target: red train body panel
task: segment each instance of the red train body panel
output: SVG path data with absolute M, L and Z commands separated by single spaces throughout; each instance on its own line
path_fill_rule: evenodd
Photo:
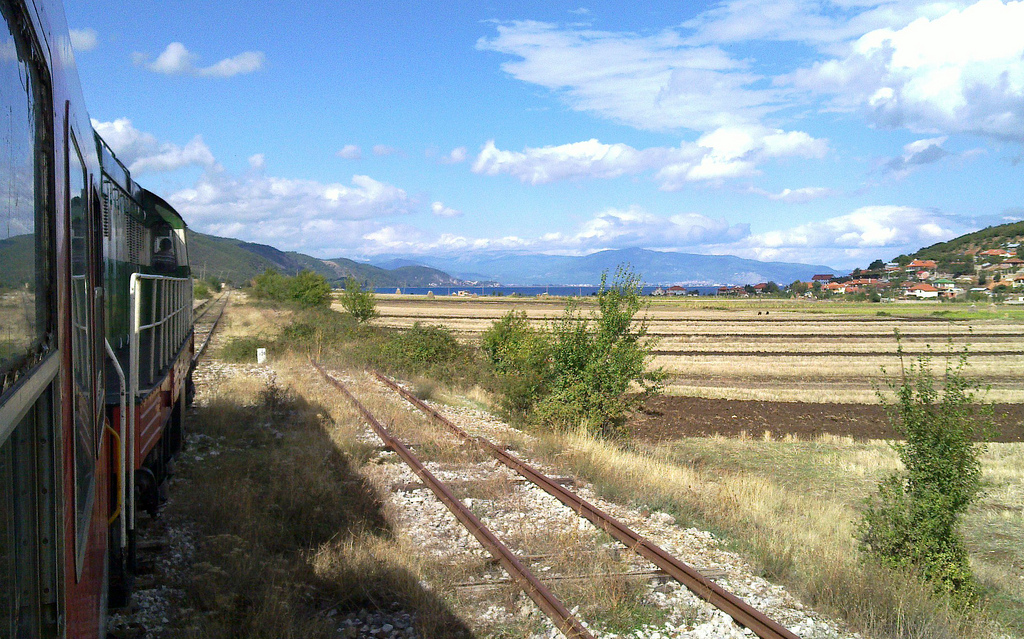
M 0 156 L 0 179 L 16 197 L 0 198 L 0 254 L 7 256 L 0 270 L 0 443 L 0 637 L 104 637 L 108 603 L 124 603 L 130 593 L 134 563 L 134 538 L 136 510 L 156 511 L 160 504 L 160 487 L 184 441 L 184 409 L 193 362 L 192 303 L 184 222 L 166 201 L 140 187 L 92 129 L 82 97 L 62 7 L 56 0 L 0 0 L 0 130 L 4 131 L 5 152 Z

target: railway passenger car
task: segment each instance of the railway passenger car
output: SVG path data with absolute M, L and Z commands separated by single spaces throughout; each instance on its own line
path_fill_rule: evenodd
M 137 509 L 156 510 L 160 501 L 160 487 L 184 439 L 184 408 L 193 360 L 192 291 L 183 220 L 166 201 L 139 186 L 91 126 L 82 98 L 62 6 L 52 0 L 0 0 L 4 29 L 0 31 L 0 287 L 0 637 L 96 637 L 105 635 L 104 620 L 110 599 L 123 602 L 129 593 L 134 559 L 135 518 Z

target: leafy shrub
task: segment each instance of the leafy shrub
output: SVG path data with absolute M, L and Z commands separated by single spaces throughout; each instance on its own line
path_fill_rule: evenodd
M 524 416 L 547 393 L 552 373 L 550 340 L 546 333 L 531 328 L 524 311 L 511 311 L 495 322 L 482 334 L 481 347 L 496 374 L 496 389 L 499 394 L 501 408 L 511 417 Z
M 971 572 L 965 543 L 958 529 L 964 514 L 981 492 L 981 455 L 986 446 L 975 441 L 979 433 L 991 427 L 991 411 L 988 407 L 979 412 L 975 407 L 974 386 L 962 375 L 966 364 L 966 350 L 955 361 L 948 351 L 942 389 L 937 387 L 928 357 L 923 356 L 904 366 L 902 344 L 897 349 L 903 368 L 900 380 L 889 384 L 897 396 L 894 403 L 883 401 L 893 427 L 905 440 L 892 444 L 904 465 L 904 470 L 891 474 L 880 483 L 878 493 L 868 499 L 858 533 L 862 549 L 881 563 L 892 568 L 912 570 L 936 588 L 964 604 L 973 602 L 977 595 L 977 585 Z
M 200 299 L 211 297 L 211 292 L 206 282 L 204 281 L 195 281 L 193 288 L 193 298 Z
M 329 306 L 331 297 L 331 287 L 324 276 L 308 270 L 304 270 L 290 280 L 288 291 L 291 299 L 304 307 L 324 307 Z
M 377 316 L 375 296 L 371 290 L 363 290 L 359 282 L 350 276 L 346 280 L 345 287 L 340 299 L 342 306 L 359 322 L 365 322 Z
M 304 270 L 294 277 L 285 276 L 272 269 L 267 269 L 265 272 L 255 277 L 252 284 L 252 293 L 256 298 L 273 301 L 286 302 L 291 302 L 307 308 L 330 306 L 331 288 L 325 277 L 310 270 Z
M 482 347 L 493 369 L 503 408 L 512 415 L 532 413 L 543 423 L 566 427 L 583 426 L 589 430 L 607 435 L 620 430 L 631 411 L 648 396 L 657 391 L 664 376 L 660 370 L 648 371 L 647 367 L 654 342 L 648 338 L 646 320 L 633 321 L 643 306 L 640 278 L 627 268 L 620 267 L 610 287 L 604 275 L 597 297 L 598 313 L 584 314 L 579 301 L 571 299 L 562 318 L 551 325 L 550 332 L 531 329 L 524 314 L 510 314 L 493 324 L 483 336 Z
M 269 268 L 263 273 L 256 276 L 253 280 L 251 289 L 254 297 L 261 299 L 275 301 L 286 301 L 288 298 L 288 278 L 275 270 L 275 269 Z
M 460 346 L 451 331 L 444 327 L 416 323 L 406 331 L 393 333 L 384 345 L 383 352 L 388 368 L 417 373 L 423 373 L 431 369 L 442 372 L 459 357 Z

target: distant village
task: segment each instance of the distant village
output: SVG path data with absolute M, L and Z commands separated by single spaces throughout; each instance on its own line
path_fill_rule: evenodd
M 968 248 L 938 259 L 921 259 L 903 255 L 888 264 L 878 259 L 866 269 L 855 269 L 850 275 L 842 276 L 827 273 L 814 275 L 809 282 L 797 281 L 784 286 L 771 282 L 742 286 L 723 286 L 716 291 L 719 296 L 742 297 L 770 296 L 815 299 L 844 299 L 882 302 L 900 300 L 996 301 L 1013 304 L 1024 304 L 1024 260 L 1017 256 L 1019 242 L 1007 242 L 1002 247 L 988 249 Z M 652 294 L 656 296 L 695 295 L 699 291 L 681 286 L 657 288 Z

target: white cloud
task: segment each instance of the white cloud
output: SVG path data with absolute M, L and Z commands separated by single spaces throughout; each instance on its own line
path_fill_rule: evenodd
M 187 166 L 196 166 L 211 167 L 215 164 L 214 156 L 199 134 L 182 147 L 168 142 L 161 143 L 151 134 L 136 129 L 128 119 L 122 118 L 111 122 L 103 122 L 92 120 L 93 127 L 112 149 L 120 161 L 128 167 L 130 171 L 142 173 L 149 171 L 171 171 Z
M 352 144 L 347 144 L 342 149 L 337 152 L 336 156 L 346 159 L 362 159 L 362 153 L 359 146 Z
M 248 174 L 233 176 L 218 168 L 207 171 L 193 187 L 173 193 L 168 199 L 193 227 L 205 231 L 273 245 L 284 250 L 302 250 L 319 254 L 354 248 L 363 235 L 380 227 L 382 219 L 411 212 L 412 203 L 404 190 L 363 175 L 354 175 L 349 185 L 265 176 L 261 161 Z
M 768 198 L 775 201 L 780 201 L 788 203 L 803 203 L 835 195 L 836 193 L 833 189 L 822 187 L 804 187 L 795 189 L 785 188 L 781 192 L 775 193 L 770 192 L 759 189 L 751 189 L 751 192 Z
M 886 169 L 899 176 L 903 176 L 910 172 L 915 167 L 936 162 L 951 154 L 942 147 L 949 137 L 944 136 L 940 137 L 918 140 L 903 146 L 903 155 L 889 160 L 886 164 Z
M 506 173 L 531 184 L 542 184 L 564 179 L 579 178 L 612 178 L 643 171 L 651 167 L 650 155 L 624 144 L 603 144 L 596 139 L 556 146 L 527 148 L 522 152 L 498 150 L 493 140 L 488 141 L 481 150 L 472 168 L 473 172 L 491 175 Z
M 80 52 L 90 51 L 96 48 L 98 44 L 98 34 L 93 28 L 85 28 L 83 29 L 70 29 L 71 44 L 74 50 Z
M 372 148 L 374 155 L 379 156 L 389 156 L 399 154 L 402 152 L 396 147 L 381 144 L 377 144 Z
M 473 172 L 490 175 L 508 174 L 531 184 L 542 184 L 565 179 L 595 178 L 608 179 L 653 170 L 662 190 L 679 190 L 688 182 L 715 181 L 757 174 L 757 166 L 773 158 L 790 157 L 822 158 L 828 151 L 828 141 L 813 138 L 805 132 L 774 130 L 758 126 L 720 128 L 702 137 L 695 143 L 682 142 L 679 147 L 655 147 L 639 150 L 624 144 L 604 144 L 595 139 L 555 146 L 526 148 L 521 152 L 499 150 L 492 139 L 484 145 L 472 167 Z
M 901 29 L 883 28 L 868 32 L 856 41 L 847 56 L 818 63 L 789 75 L 785 80 L 807 90 L 834 95 L 834 106 L 847 109 L 861 109 L 875 125 L 883 127 L 904 127 L 921 133 L 972 133 L 1008 140 L 1024 141 L 1024 37 L 1024 2 L 1002 2 L 998 0 L 982 0 L 963 9 L 951 9 L 938 16 L 918 18 Z
M 194 71 L 194 62 L 199 57 L 188 51 L 182 43 L 178 42 L 172 42 L 166 48 L 157 58 L 153 63 L 147 65 L 148 69 L 155 72 L 171 75 L 190 73 Z
M 434 215 L 440 217 L 448 218 L 461 216 L 462 212 L 453 208 L 447 207 L 440 201 L 436 201 L 431 204 L 431 210 Z
M 565 248 L 594 250 L 640 246 L 647 248 L 673 248 L 692 247 L 709 242 L 714 243 L 734 242 L 749 234 L 749 224 L 730 225 L 725 219 L 714 219 L 695 213 L 674 215 L 667 218 L 652 215 L 636 205 L 624 210 L 612 208 L 602 212 L 583 224 L 575 234 L 562 238 L 562 244 Z
M 765 78 L 749 71 L 747 62 L 735 59 L 717 46 L 690 46 L 675 29 L 644 36 L 634 34 L 559 27 L 549 23 L 522 21 L 498 24 L 496 37 L 478 39 L 477 48 L 508 54 L 519 59 L 502 64 L 502 69 L 519 80 L 542 86 L 559 93 L 572 108 L 644 129 L 685 129 L 708 131 L 725 126 L 754 124 L 780 104 L 783 94 L 778 88 L 754 85 Z
M 149 63 L 147 54 L 137 52 L 132 54 L 133 62 L 154 72 L 170 75 L 193 75 L 203 77 L 225 78 L 240 74 L 252 73 L 261 69 L 266 61 L 263 52 L 253 51 L 244 52 L 230 58 L 226 58 L 208 67 L 197 67 L 198 55 L 191 52 L 180 42 L 171 42 L 153 62 Z
M 206 77 L 220 77 L 224 78 L 236 75 L 252 73 L 261 69 L 265 62 L 265 54 L 261 52 L 247 51 L 230 58 L 224 59 L 213 65 L 196 71 L 198 75 Z
M 446 156 L 441 159 L 441 162 L 447 164 L 455 164 L 463 162 L 467 159 L 468 154 L 468 150 L 465 146 L 455 148 Z
M 785 229 L 755 234 L 731 245 L 711 245 L 704 247 L 703 252 L 730 253 L 759 260 L 772 261 L 816 262 L 841 267 L 863 266 L 867 260 L 882 258 L 889 259 L 901 253 L 915 251 L 921 247 L 947 240 L 976 228 L 970 221 L 957 216 L 920 208 L 901 206 L 870 206 L 857 209 L 850 213 Z
M 731 225 L 723 219 L 714 219 L 694 213 L 664 217 L 653 215 L 636 205 L 624 209 L 611 208 L 599 213 L 569 233 L 551 232 L 532 238 L 509 236 L 490 238 L 475 238 L 450 233 L 432 234 L 407 226 L 387 226 L 366 235 L 361 250 L 363 254 L 394 253 L 428 254 L 440 252 L 469 251 L 519 250 L 563 254 L 583 254 L 603 249 L 642 246 L 649 248 L 677 248 L 694 247 L 706 242 L 736 242 L 749 234 L 749 225 L 743 224 Z

